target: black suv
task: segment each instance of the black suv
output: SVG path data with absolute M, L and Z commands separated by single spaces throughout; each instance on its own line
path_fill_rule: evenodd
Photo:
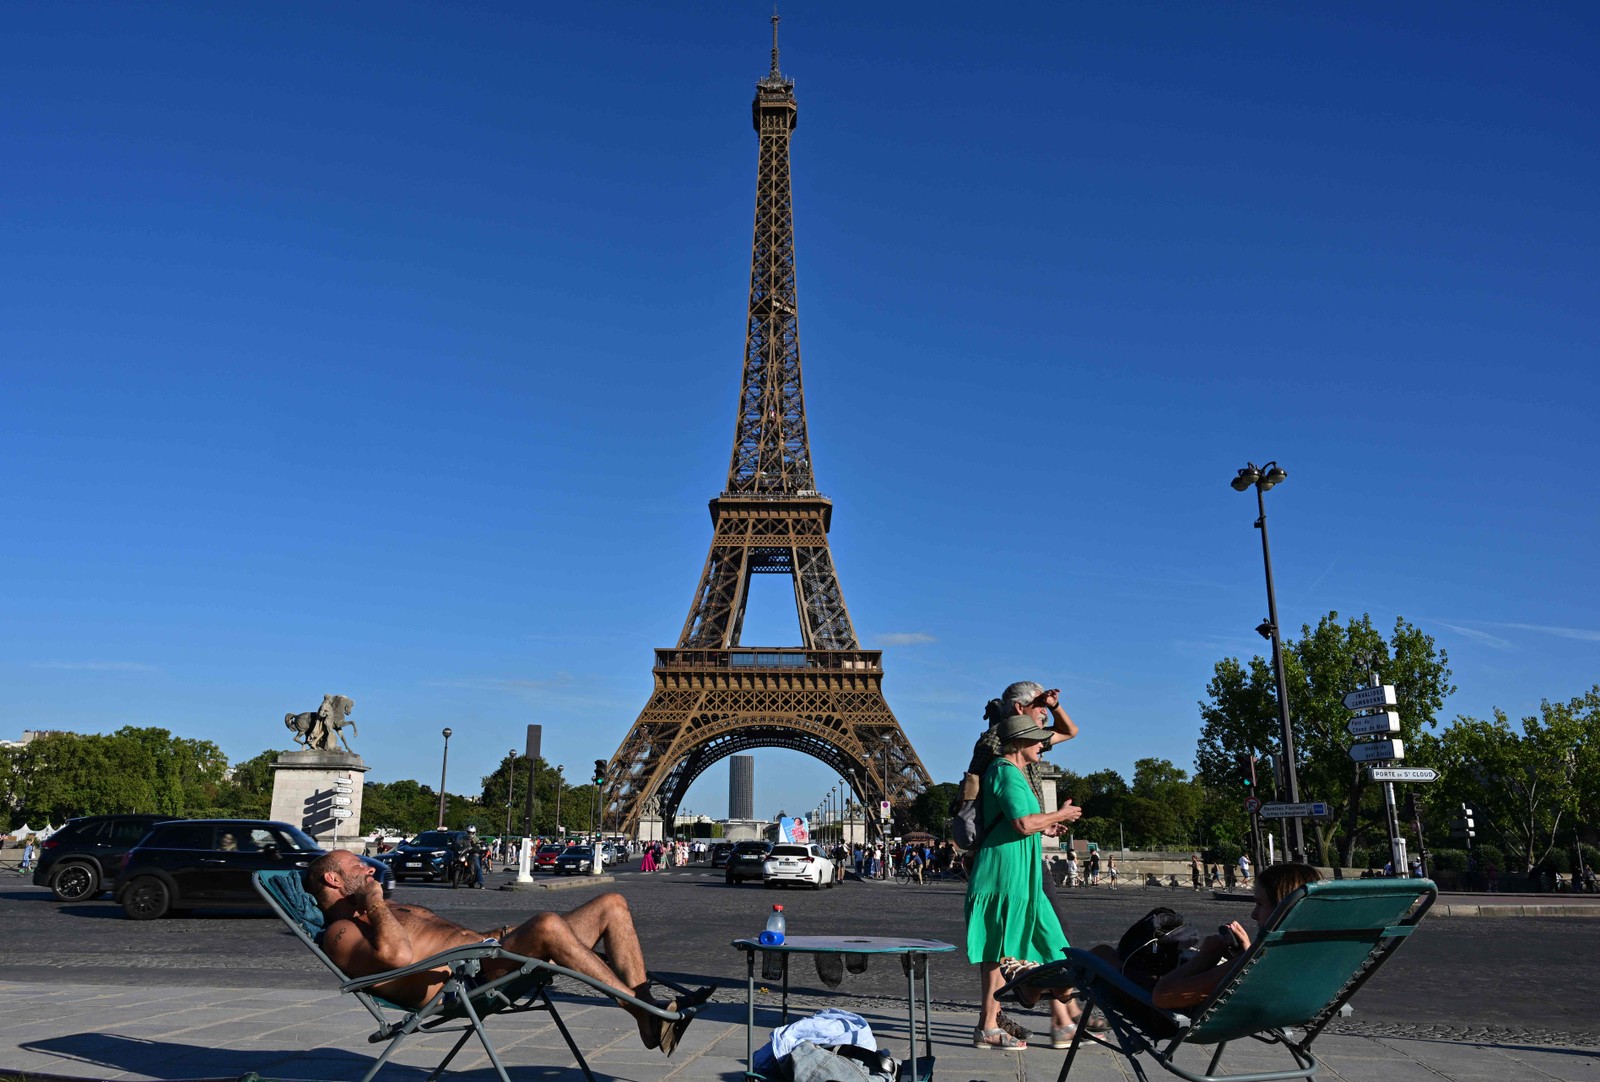
M 181 907 L 263 907 L 252 883 L 252 873 L 262 869 L 305 869 L 322 851 L 315 841 L 297 828 L 283 822 L 252 820 L 184 820 L 159 823 L 125 858 L 113 892 L 129 918 L 139 920 L 158 919 Z
M 735 844 L 727 859 L 725 878 L 726 884 L 736 884 L 745 880 L 761 881 L 764 877 L 764 864 L 772 849 L 772 844 L 765 841 L 742 841 Z
M 713 845 L 710 851 L 710 863 L 713 868 L 725 866 L 734 847 L 733 843 L 727 842 L 718 842 Z
M 446 878 L 450 860 L 455 854 L 469 852 L 474 846 L 474 836 L 465 830 L 437 830 L 423 831 L 415 838 L 401 844 L 385 855 L 396 880 L 402 882 L 411 877 L 419 877 L 427 881 Z
M 112 814 L 71 819 L 42 843 L 32 882 L 36 885 L 48 887 L 57 899 L 66 902 L 92 900 L 115 881 L 121 859 L 155 825 L 172 817 L 152 814 Z

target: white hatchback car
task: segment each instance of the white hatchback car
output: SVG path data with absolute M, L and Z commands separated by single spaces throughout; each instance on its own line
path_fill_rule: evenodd
M 769 888 L 781 883 L 805 883 L 816 889 L 835 886 L 834 866 L 817 844 L 780 843 L 773 846 L 763 865 L 763 882 Z

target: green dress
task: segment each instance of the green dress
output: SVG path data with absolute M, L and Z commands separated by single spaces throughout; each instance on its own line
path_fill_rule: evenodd
M 1040 805 L 1022 771 L 1007 759 L 996 759 L 984 773 L 981 787 L 983 820 L 990 826 L 975 857 L 966 897 L 967 951 L 971 963 L 996 962 L 1006 956 L 1040 963 L 1061 958 L 1069 945 L 1055 912 L 1044 895 L 1042 883 L 1042 835 L 1022 836 L 1013 828 L 1012 820 L 1040 812 Z

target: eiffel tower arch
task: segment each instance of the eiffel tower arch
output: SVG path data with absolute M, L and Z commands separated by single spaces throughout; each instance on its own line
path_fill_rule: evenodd
M 766 746 L 800 751 L 828 765 L 853 787 L 858 800 L 872 807 L 885 800 L 902 807 L 930 784 L 930 777 L 882 694 L 882 652 L 860 649 L 827 543 L 833 503 L 815 489 L 801 378 L 788 144 L 798 116 L 792 83 L 779 72 L 777 18 L 774 14 L 771 72 L 758 83 L 751 113 L 760 144 L 746 347 L 727 487 L 709 503 L 714 536 L 678 645 L 655 651 L 653 694 L 608 764 L 602 797 L 607 827 L 633 833 L 647 804 L 671 821 L 694 779 L 728 755 Z M 793 585 L 802 639 L 799 648 L 741 646 L 741 630 L 753 574 L 788 575 Z

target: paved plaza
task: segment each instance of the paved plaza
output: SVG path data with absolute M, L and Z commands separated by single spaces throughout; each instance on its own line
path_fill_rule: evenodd
M 0 972 L 0 1070 L 87 1079 L 276 1078 L 358 1080 L 372 1060 L 371 1019 L 274 920 L 252 913 L 204 913 L 151 923 L 132 923 L 109 901 L 63 906 L 19 880 L 0 891 L 10 942 Z M 1327 1078 L 1387 1080 L 1600 1079 L 1600 1026 L 1588 985 L 1600 922 L 1571 916 L 1441 916 L 1431 919 L 1355 1001 L 1356 1013 L 1317 1041 Z M 962 895 L 957 887 L 848 882 L 836 890 L 772 892 L 724 886 L 719 873 L 693 866 L 655 875 L 622 870 L 612 884 L 633 906 L 652 969 L 677 980 L 709 980 L 720 989 L 671 1059 L 640 1047 L 634 1026 L 618 1009 L 573 987 L 559 993 L 563 1015 L 599 1078 L 735 1081 L 741 1076 L 745 1046 L 743 960 L 727 943 L 758 928 L 771 901 L 783 901 L 794 933 L 910 933 L 959 942 Z M 971 1048 L 975 993 L 972 971 L 957 954 L 932 965 L 936 1079 L 1054 1079 L 1064 1054 L 1041 1047 L 1007 1054 Z M 1234 915 L 1238 905 L 1189 892 L 1126 889 L 1075 892 L 1067 903 L 1075 943 L 1107 940 L 1154 904 L 1170 904 L 1201 926 Z M 802 967 L 794 972 L 795 1001 L 802 1009 L 835 1004 L 865 1015 L 895 1055 L 905 1054 L 904 975 L 890 960 L 830 991 Z M 454 891 L 430 885 L 401 887 L 396 899 L 430 906 L 468 926 L 490 926 L 542 908 L 566 909 L 604 887 L 574 884 L 566 891 Z M 489 1023 L 514 1079 L 579 1077 L 547 1017 L 536 1015 Z M 421 1080 L 449 1040 L 441 1037 L 412 1040 L 380 1078 Z M 1073 1078 L 1106 1080 L 1132 1077 L 1121 1060 L 1091 1048 L 1074 1067 Z M 450 1073 L 481 1082 L 494 1078 L 486 1057 L 469 1046 Z M 1239 1047 L 1224 1062 L 1232 1070 L 1269 1066 L 1270 1051 Z M 1047 1028 L 1043 1013 L 1015 1011 L 1016 1017 L 1042 1035 Z M 776 1011 L 761 1011 L 757 1020 L 771 1025 Z

